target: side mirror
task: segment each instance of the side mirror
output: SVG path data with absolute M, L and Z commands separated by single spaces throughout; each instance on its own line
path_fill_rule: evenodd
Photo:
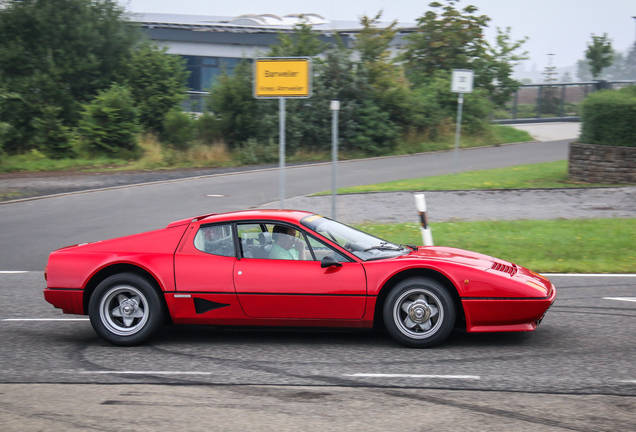
M 321 261 L 321 268 L 326 268 L 334 266 L 337 267 L 342 267 L 342 263 L 341 263 L 337 261 L 331 256 L 325 256 Z

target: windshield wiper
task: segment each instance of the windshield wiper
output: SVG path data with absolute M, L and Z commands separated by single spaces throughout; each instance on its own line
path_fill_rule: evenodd
M 363 251 L 366 252 L 371 250 L 392 251 L 399 251 L 404 249 L 403 247 L 399 246 L 398 247 L 392 246 L 385 242 L 384 242 L 379 245 L 373 246 L 366 249 Z

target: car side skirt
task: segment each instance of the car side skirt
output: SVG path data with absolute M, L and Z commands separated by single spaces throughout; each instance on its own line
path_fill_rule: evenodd
M 331 318 L 317 319 L 297 317 L 281 318 L 272 318 L 250 317 L 245 314 L 235 293 L 190 293 L 168 292 L 164 294 L 171 317 L 174 324 L 224 325 L 231 326 L 283 326 L 306 327 L 334 327 L 373 328 L 373 313 L 368 311 L 373 311 L 376 299 L 374 296 L 360 299 L 366 302 L 366 312 L 364 317 L 360 319 L 343 319 Z

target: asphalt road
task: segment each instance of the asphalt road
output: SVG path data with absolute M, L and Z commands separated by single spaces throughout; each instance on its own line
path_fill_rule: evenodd
M 165 328 L 156 339 L 141 347 L 115 348 L 98 339 L 85 317 L 65 316 L 42 300 L 42 269 L 48 253 L 57 247 L 163 227 L 172 220 L 203 213 L 255 207 L 278 199 L 278 171 L 264 170 L 85 193 L 0 205 L 0 423 L 2 431 L 45 430 L 198 430 L 205 431 L 364 430 L 605 431 L 636 430 L 636 386 L 635 353 L 636 282 L 634 277 L 551 276 L 560 294 L 537 332 L 517 334 L 468 334 L 457 330 L 444 345 L 428 350 L 405 349 L 384 334 L 372 332 L 243 329 L 233 330 L 194 326 Z M 437 154 L 340 163 L 340 186 L 452 172 L 452 153 Z M 563 159 L 567 156 L 567 140 L 461 151 L 460 171 Z M 288 198 L 330 188 L 330 165 L 296 167 L 288 171 Z M 9 273 L 5 271 L 35 270 L 27 273 Z
M 167 327 L 146 346 L 127 348 L 112 347 L 96 336 L 88 321 L 64 315 L 41 300 L 43 280 L 40 272 L 0 274 L 0 418 L 3 431 L 34 430 L 244 430 L 250 428 L 265 430 L 531 430 L 623 431 L 636 429 L 636 335 L 633 330 L 636 317 L 636 277 L 551 276 L 559 291 L 557 301 L 535 333 L 468 334 L 457 330 L 444 345 L 428 350 L 408 349 L 396 344 L 386 334 L 374 332 L 240 329 L 234 330 L 195 326 Z
M 51 251 L 67 245 L 106 239 L 164 227 L 172 221 L 203 214 L 257 207 L 266 203 L 279 203 L 279 169 L 267 169 L 251 172 L 241 172 L 153 183 L 139 186 L 106 189 L 90 193 L 71 194 L 42 199 L 0 204 L 0 270 L 42 270 Z M 343 187 L 393 180 L 452 173 L 454 168 L 452 151 L 416 155 L 340 162 L 338 173 L 338 186 Z M 567 159 L 568 140 L 557 141 L 528 143 L 466 150 L 460 151 L 458 171 L 467 171 Z M 294 197 L 331 189 L 331 163 L 292 167 L 286 171 L 287 197 Z

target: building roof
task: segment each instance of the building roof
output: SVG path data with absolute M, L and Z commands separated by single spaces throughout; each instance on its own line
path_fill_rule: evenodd
M 357 33 L 363 28 L 358 21 L 341 21 L 337 20 L 331 21 L 317 14 L 311 13 L 286 15 L 282 17 L 271 14 L 248 14 L 235 17 L 221 16 L 148 13 L 133 13 L 130 17 L 131 21 L 139 23 L 144 27 L 155 28 L 155 27 L 188 29 L 196 31 L 214 31 L 255 32 L 274 32 L 292 30 L 295 25 L 302 23 L 311 24 L 313 29 L 320 32 L 327 33 L 332 31 Z M 398 29 L 407 32 L 413 31 L 417 25 L 410 23 L 398 23 Z M 389 27 L 391 22 L 380 22 L 377 27 Z

